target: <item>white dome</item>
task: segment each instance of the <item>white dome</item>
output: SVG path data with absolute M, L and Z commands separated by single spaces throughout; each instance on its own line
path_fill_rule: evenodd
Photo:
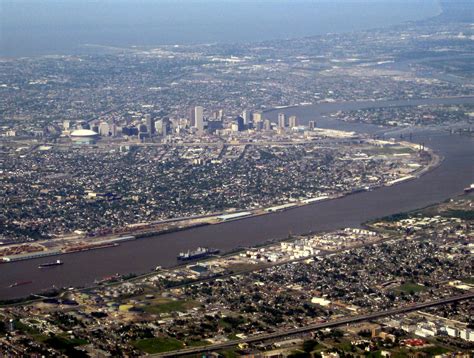
M 79 130 L 75 130 L 69 135 L 72 137 L 93 137 L 98 136 L 98 133 L 95 132 L 91 130 L 85 129 L 77 129 Z

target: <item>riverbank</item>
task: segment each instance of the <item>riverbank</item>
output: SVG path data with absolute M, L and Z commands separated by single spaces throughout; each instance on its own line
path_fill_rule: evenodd
M 351 190 L 340 192 L 323 192 L 320 196 L 302 198 L 280 202 L 275 202 L 267 207 L 260 207 L 251 209 L 243 208 L 233 211 L 218 212 L 184 218 L 177 218 L 160 221 L 139 223 L 120 228 L 113 228 L 114 234 L 108 234 L 100 236 L 75 233 L 57 238 L 39 241 L 29 244 L 6 245 L 0 248 L 0 263 L 8 264 L 20 261 L 31 260 L 53 256 L 68 255 L 88 251 L 115 248 L 125 242 L 168 234 L 197 228 L 208 225 L 215 225 L 280 212 L 330 200 L 339 199 L 353 194 L 376 189 L 381 187 L 396 185 L 406 181 L 413 180 L 439 165 L 441 159 L 429 148 L 422 148 L 416 144 L 404 141 L 397 142 L 389 141 L 380 141 L 369 139 L 363 139 L 368 148 L 369 157 L 380 158 L 380 154 L 386 160 L 394 159 L 400 156 L 406 156 L 410 164 L 405 168 L 410 170 L 404 174 L 400 174 L 394 178 L 372 184 L 354 186 Z M 349 132 L 339 131 L 332 131 L 339 135 L 349 135 Z M 329 130 L 320 129 L 323 137 Z M 411 164 L 415 169 L 409 168 Z M 275 144 L 282 145 L 279 141 Z M 308 143 L 312 143 L 311 139 Z
M 176 265 L 176 255 L 193 247 L 205 246 L 218 248 L 224 253 L 240 247 L 250 247 L 281 238 L 287 237 L 289 233 L 297 235 L 309 232 L 322 232 L 344 227 L 360 227 L 362 223 L 375 218 L 412 210 L 432 204 L 460 194 L 468 186 L 474 181 L 474 172 L 470 163 L 474 162 L 474 147 L 473 138 L 451 134 L 444 131 L 423 131 L 419 130 L 413 133 L 413 142 L 423 143 L 443 159 L 438 166 L 419 176 L 417 180 L 409 180 L 395 185 L 352 194 L 336 200 L 324 200 L 311 205 L 305 205 L 288 210 L 212 225 L 162 235 L 158 238 L 147 238 L 123 243 L 114 249 L 106 250 L 95 250 L 68 255 L 66 265 L 50 270 L 46 273 L 36 268 L 43 260 L 37 259 L 0 265 L 0 299 L 10 299 L 26 296 L 56 287 L 88 287 L 98 278 L 117 274 L 146 273 L 156 266 L 169 267 Z M 319 127 L 361 132 L 378 135 L 387 129 L 375 126 L 347 124 L 333 119 L 323 118 L 318 123 Z M 297 114 L 303 123 L 314 119 L 322 109 L 311 110 L 307 107 L 302 113 L 300 108 L 288 110 L 287 115 Z M 29 285 L 7 288 L 12 282 L 34 281 Z M 351 108 L 351 104 L 343 103 L 344 109 Z M 342 108 L 332 106 L 332 110 L 336 111 Z M 373 103 L 374 107 L 385 104 Z

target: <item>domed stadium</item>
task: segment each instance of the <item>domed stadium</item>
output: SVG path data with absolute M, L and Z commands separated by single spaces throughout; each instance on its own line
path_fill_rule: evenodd
M 91 130 L 87 129 L 77 129 L 70 133 L 70 135 L 71 139 L 75 142 L 84 143 L 88 143 L 92 142 L 98 138 L 99 134 Z

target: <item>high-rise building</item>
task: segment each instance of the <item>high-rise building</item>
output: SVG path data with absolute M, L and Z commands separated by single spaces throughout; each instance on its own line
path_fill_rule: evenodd
M 118 133 L 118 128 L 117 124 L 113 123 L 110 126 L 110 133 L 112 137 L 116 137 Z
M 64 120 L 63 123 L 63 127 L 64 131 L 69 131 L 70 127 L 70 121 L 68 120 Z
M 289 117 L 289 127 L 292 128 L 297 127 L 298 125 L 297 121 L 297 117 L 294 115 L 293 115 Z
M 155 133 L 160 136 L 161 135 L 163 134 L 163 120 L 161 119 L 159 120 L 157 120 L 154 125 L 155 129 Z
M 172 128 L 171 124 L 170 119 L 166 117 L 162 121 L 162 135 L 165 136 L 169 135 L 171 132 Z
M 244 110 L 241 117 L 243 118 L 244 122 L 245 126 L 246 125 L 251 121 L 252 117 L 252 112 L 248 110 Z
M 190 127 L 195 127 L 195 107 L 194 107 L 189 110 L 189 123 Z
M 243 131 L 245 129 L 244 118 L 240 116 L 239 116 L 237 117 L 236 117 L 235 121 L 237 124 L 238 131 Z
M 316 122 L 314 121 L 309 121 L 309 128 L 310 130 L 314 130 L 316 126 Z
M 203 107 L 199 106 L 195 106 L 194 111 L 195 127 L 198 131 L 198 134 L 202 134 L 204 131 L 204 126 Z
M 165 119 L 158 120 L 155 124 L 155 129 L 157 134 L 161 136 L 166 136 L 168 135 L 170 131 L 170 126 L 169 121 L 166 117 Z
M 109 128 L 109 124 L 106 122 L 101 122 L 98 128 L 100 136 L 109 136 L 110 129 Z
M 263 128 L 265 131 L 269 131 L 273 128 L 271 128 L 271 123 L 269 119 L 267 119 L 264 121 Z
M 281 128 L 285 128 L 286 126 L 286 121 L 285 114 L 283 113 L 278 113 L 278 127 Z
M 261 122 L 263 120 L 263 116 L 261 112 L 254 112 L 252 115 L 252 119 L 254 123 Z
M 91 127 L 89 123 L 87 122 L 81 122 L 78 126 L 78 128 L 86 129 L 90 129 Z
M 147 132 L 147 128 L 146 124 L 142 123 L 141 122 L 138 126 L 139 133 L 147 133 L 148 131 Z
M 122 134 L 126 135 L 127 136 L 137 136 L 138 134 L 138 128 L 134 127 L 125 126 L 123 127 L 122 128 Z
M 145 117 L 145 123 L 147 127 L 147 131 L 151 134 L 154 134 L 155 132 L 155 125 L 154 127 L 155 120 L 150 116 L 152 115 L 148 114 Z

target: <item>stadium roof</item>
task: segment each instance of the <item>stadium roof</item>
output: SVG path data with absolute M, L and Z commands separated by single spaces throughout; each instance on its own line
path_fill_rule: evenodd
M 98 133 L 95 132 L 91 130 L 85 129 L 77 129 L 79 130 L 75 130 L 70 134 L 72 138 L 73 137 L 89 137 L 98 136 Z

